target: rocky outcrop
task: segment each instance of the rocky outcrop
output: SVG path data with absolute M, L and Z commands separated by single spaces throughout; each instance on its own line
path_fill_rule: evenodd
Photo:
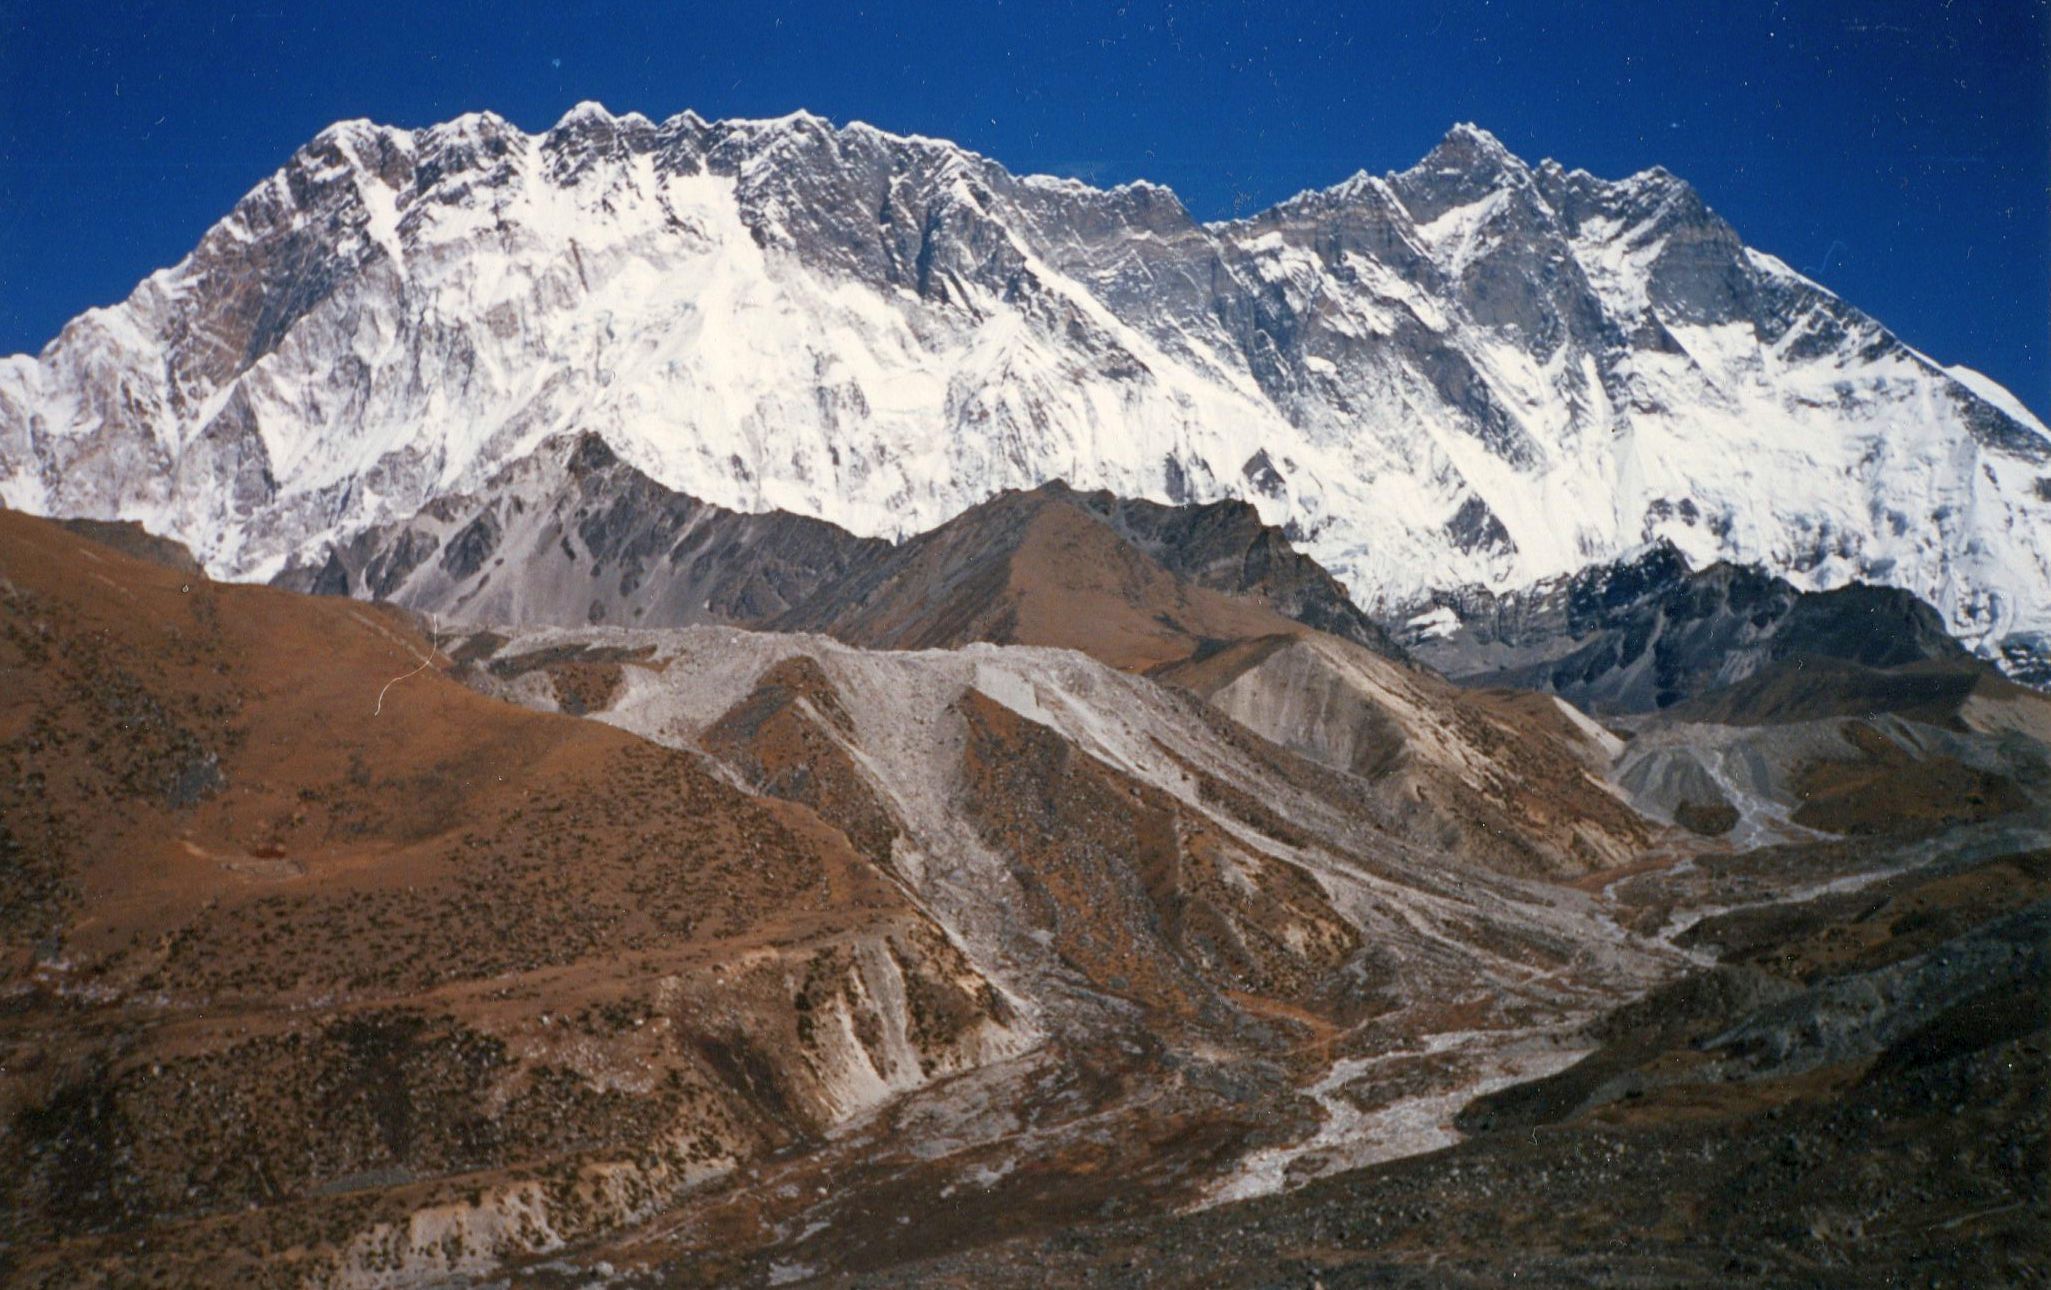
M 1621 714 L 1657 711 L 1740 681 L 1787 660 L 1811 658 L 1882 669 L 1926 660 L 1965 665 L 1971 655 L 1945 631 L 1944 621 L 1931 607 L 1902 590 L 1858 583 L 1829 592 L 1804 592 L 1759 568 L 1721 564 L 1694 571 L 1676 548 L 1658 543 L 1633 560 L 1603 566 L 1524 592 L 1498 596 L 1477 588 L 1438 595 L 1410 615 L 1401 636 L 1417 657 L 1465 684 L 1530 688 L 1556 693 L 1592 713 Z

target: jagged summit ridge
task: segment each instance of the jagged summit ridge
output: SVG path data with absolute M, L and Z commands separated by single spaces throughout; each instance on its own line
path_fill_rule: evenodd
M 1807 588 L 1880 580 L 1916 591 L 1987 652 L 2051 628 L 2051 436 L 1997 386 L 1951 374 L 1827 291 L 1745 244 L 1689 185 L 1656 168 L 1614 183 L 1549 162 L 1529 167 L 1479 127 L 1458 126 L 1415 168 L 1304 194 L 1245 220 L 1200 223 L 1167 188 L 1025 177 L 951 143 L 798 113 L 768 121 L 652 120 L 583 103 L 538 135 L 483 112 L 414 131 L 350 121 L 324 131 L 253 191 L 178 265 L 151 276 L 122 304 L 80 315 L 38 356 L 0 359 L 0 501 L 31 511 L 134 519 L 188 542 L 217 574 L 268 577 L 288 560 L 479 485 L 554 434 L 590 429 L 663 485 L 733 510 L 783 509 L 889 538 L 928 529 L 995 493 L 1064 477 L 1078 487 L 1170 502 L 1243 497 L 1340 576 L 1369 609 L 1389 611 L 1451 586 L 1520 587 L 1668 539 L 1694 562 L 1755 561 Z

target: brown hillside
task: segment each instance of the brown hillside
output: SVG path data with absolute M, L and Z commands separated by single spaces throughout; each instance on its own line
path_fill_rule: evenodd
M 481 1268 L 543 1235 L 600 1231 L 689 1181 L 824 1128 L 887 1093 L 970 1064 L 1008 1043 L 1005 1005 L 936 927 L 836 831 L 801 806 L 750 798 L 706 774 L 694 759 L 601 724 L 513 709 L 443 677 L 430 641 L 393 610 L 220 584 L 126 557 L 41 520 L 0 513 L 0 932 L 9 1005 L 0 1023 L 0 1151 L 17 1164 L 0 1179 L 0 1269 L 16 1281 L 74 1280 L 96 1266 L 113 1280 L 230 1276 L 220 1258 L 263 1259 L 232 1274 L 289 1283 L 341 1270 Z M 920 1015 L 877 1018 L 892 998 Z
M 879 648 L 950 648 L 977 641 L 1075 648 L 1115 667 L 1138 671 L 1191 656 L 1210 641 L 1311 630 L 1258 604 L 1210 590 L 1168 570 L 1058 484 L 1027 492 L 1005 494 L 898 548 L 802 609 L 771 624 L 781 630 L 821 630 L 853 644 Z

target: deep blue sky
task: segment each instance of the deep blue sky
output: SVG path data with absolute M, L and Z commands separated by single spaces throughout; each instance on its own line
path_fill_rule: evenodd
M 1410 164 L 1455 120 L 1477 120 L 1530 160 L 1549 155 L 1609 177 L 1659 163 L 1692 181 L 1746 238 L 1822 281 L 1937 358 L 1985 369 L 2043 413 L 2051 401 L 2051 3 L 1625 3 L 1554 5 L 1463 0 L 1369 7 L 1271 0 L 1257 5 L 792 3 L 635 5 L 600 3 L 96 3 L 92 0 L 0 0 L 0 353 L 39 349 L 73 313 L 121 298 L 149 270 L 175 261 L 242 194 L 328 121 L 353 116 L 415 127 L 484 107 L 538 130 L 585 97 L 647 114 L 780 115 L 795 108 L 958 140 L 1018 170 L 1056 171 L 1106 183 L 1144 176 L 1171 185 L 1204 218 L 1257 209 L 1304 188 Z

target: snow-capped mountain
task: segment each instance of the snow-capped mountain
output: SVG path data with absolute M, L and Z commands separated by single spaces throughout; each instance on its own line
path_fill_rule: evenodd
M 929 528 L 1003 489 L 1051 480 L 1169 502 L 1243 496 L 1343 579 L 1365 607 L 1394 614 L 1438 587 L 1517 588 L 1667 539 L 1693 560 L 1756 561 L 1807 589 L 1867 578 L 1915 590 L 1987 653 L 2051 638 L 2051 433 L 1977 373 L 1941 367 L 1773 257 L 1748 249 L 1687 184 L 1659 169 L 1614 182 L 1514 157 L 1482 129 L 1461 125 L 1412 170 L 1303 194 L 1249 220 L 1201 224 L 1165 188 L 1019 176 L 952 144 L 800 115 L 765 122 L 615 116 L 587 103 L 538 136 L 484 113 L 414 132 L 349 121 L 324 131 L 245 198 L 182 263 L 149 277 L 124 304 L 83 314 L 38 356 L 0 360 L 0 501 L 35 512 L 135 519 L 188 542 L 217 575 L 268 578 L 289 559 L 482 483 L 557 432 L 593 430 L 662 485 L 732 510 L 783 509 L 891 538 Z

